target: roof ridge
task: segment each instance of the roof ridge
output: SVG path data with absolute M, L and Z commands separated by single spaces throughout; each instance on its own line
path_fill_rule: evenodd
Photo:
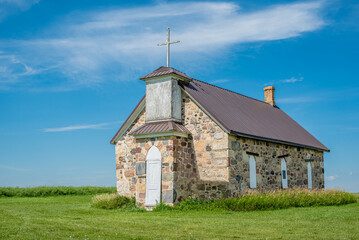
M 211 86 L 227 91 L 233 93 L 249 98 L 260 102 L 269 105 L 269 104 L 264 101 L 251 97 L 245 95 L 237 92 L 231 91 L 233 90 L 229 90 L 225 88 L 224 88 L 211 84 L 207 82 L 202 81 L 197 79 L 191 78 L 194 80 L 199 82 L 204 83 Z
M 190 77 L 185 73 L 177 69 L 170 67 L 168 68 L 170 68 L 185 75 L 189 77 L 190 78 L 192 77 Z

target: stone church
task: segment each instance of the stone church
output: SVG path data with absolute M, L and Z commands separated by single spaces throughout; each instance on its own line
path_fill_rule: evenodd
M 189 196 L 200 199 L 207 199 L 227 197 L 234 197 L 244 190 L 251 189 L 267 190 L 296 187 L 311 188 L 324 188 L 324 166 L 323 151 L 330 152 L 325 146 L 285 113 L 275 104 L 274 87 L 264 87 L 264 101 L 251 98 L 195 79 L 173 68 L 161 67 L 140 79 L 146 83 L 146 93 L 111 141 L 115 145 L 116 157 L 117 190 L 120 195 L 135 197 L 137 202 L 147 206 L 153 206 L 160 202 L 171 204 L 177 203 Z

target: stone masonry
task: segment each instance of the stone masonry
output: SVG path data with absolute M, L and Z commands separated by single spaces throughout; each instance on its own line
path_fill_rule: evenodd
M 128 196 L 135 196 L 138 203 L 143 204 L 145 200 L 146 188 L 146 154 L 151 146 L 155 146 L 160 150 L 162 158 L 162 202 L 169 204 L 176 203 L 189 196 L 201 199 L 217 198 L 235 196 L 249 188 L 249 156 L 253 155 L 256 161 L 257 183 L 257 190 L 281 189 L 281 159 L 285 158 L 287 166 L 288 187 L 307 187 L 307 162 L 311 162 L 312 168 L 313 188 L 324 188 L 324 180 L 323 152 L 315 150 L 303 148 L 233 136 L 228 134 L 188 97 L 186 93 L 182 93 L 182 123 L 192 133 L 187 137 L 180 137 L 172 136 L 142 139 L 137 139 L 128 133 L 145 123 L 145 109 L 139 116 L 125 134 L 116 144 L 116 169 L 118 194 Z

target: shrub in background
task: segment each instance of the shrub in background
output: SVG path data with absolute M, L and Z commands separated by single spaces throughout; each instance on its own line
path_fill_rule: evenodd
M 114 193 L 110 193 L 112 194 L 105 194 L 97 195 L 92 198 L 92 207 L 104 209 L 123 209 L 128 208 L 126 209 L 136 208 L 136 201 L 134 197 L 131 198 L 123 196 L 120 196 Z
M 36 197 L 53 196 L 76 195 L 92 195 L 102 193 L 112 193 L 116 192 L 116 187 L 95 187 L 91 186 L 75 187 L 71 187 L 61 186 L 53 187 L 41 186 L 43 187 L 24 188 L 14 187 L 16 188 L 8 187 L 0 187 L 0 197 Z
M 173 206 L 167 205 L 162 202 L 160 204 L 156 205 L 156 207 L 151 210 L 155 212 L 159 212 L 173 210 L 174 208 Z

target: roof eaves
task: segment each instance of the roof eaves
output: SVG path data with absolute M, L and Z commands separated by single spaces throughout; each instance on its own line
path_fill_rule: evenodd
M 327 148 L 322 148 L 306 145 L 296 143 L 274 139 L 267 138 L 258 136 L 251 135 L 242 133 L 231 130 L 230 133 L 232 135 L 249 138 L 259 140 L 271 142 L 276 143 L 284 144 L 297 147 L 301 147 L 311 149 L 323 151 L 329 152 L 331 151 Z
M 174 131 L 165 131 L 149 133 L 133 134 L 133 135 L 136 139 L 143 138 L 151 138 L 158 137 L 169 136 L 173 136 L 188 137 L 189 133 L 182 132 L 172 130 Z

